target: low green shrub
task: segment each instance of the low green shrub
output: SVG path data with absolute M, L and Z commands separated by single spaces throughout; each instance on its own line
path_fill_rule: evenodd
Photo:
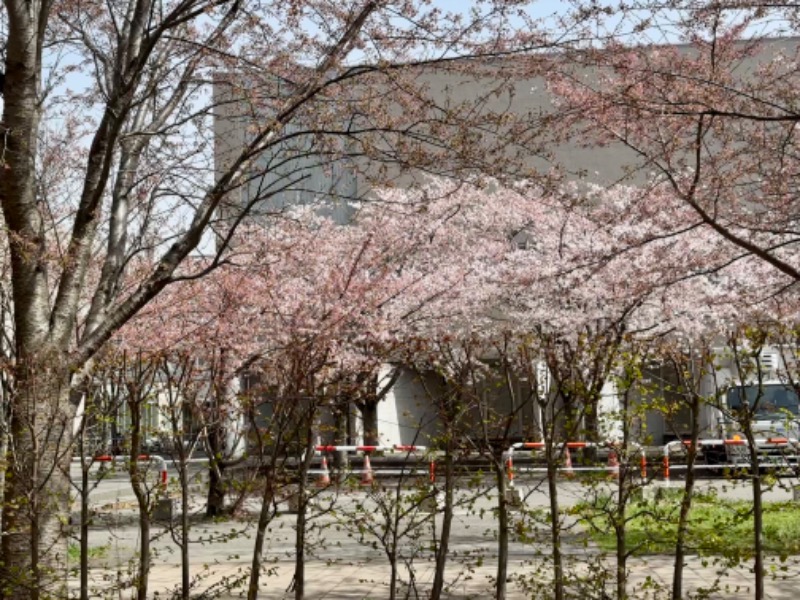
M 704 555 L 749 555 L 753 546 L 753 522 L 752 505 L 744 501 L 732 501 L 706 495 L 695 498 L 692 504 L 686 541 L 686 552 Z M 677 538 L 677 525 L 680 508 L 680 497 L 662 496 L 652 500 L 641 500 L 630 503 L 625 512 L 626 549 L 637 554 L 672 554 Z M 763 536 L 765 552 L 775 554 L 800 554 L 800 504 L 788 502 L 763 504 Z M 613 526 L 613 512 L 607 498 L 578 505 L 574 512 L 588 531 L 593 541 L 606 551 L 617 547 Z

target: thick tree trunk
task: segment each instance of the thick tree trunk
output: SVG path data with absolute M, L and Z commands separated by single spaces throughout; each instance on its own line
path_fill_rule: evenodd
M 238 377 L 229 377 L 218 384 L 214 399 L 215 407 L 212 422 L 207 429 L 208 433 L 206 440 L 209 459 L 209 484 L 207 497 L 206 516 L 211 518 L 221 516 L 228 512 L 225 506 L 226 496 L 231 487 L 226 471 L 243 458 L 245 451 L 245 429 L 242 404 L 239 394 L 240 390 L 240 382 Z M 222 355 L 220 371 L 225 377 L 224 358 Z
M 37 174 L 36 163 L 41 108 L 40 93 L 42 50 L 50 2 L 39 0 L 8 0 L 4 3 L 8 29 L 5 51 L 2 133 L 2 164 L 0 170 L 0 202 L 9 233 L 13 291 L 16 367 L 10 417 L 5 496 L 3 505 L 2 566 L 0 570 L 0 596 L 7 598 L 38 598 L 42 595 L 65 597 L 66 544 L 61 529 L 67 518 L 69 490 L 69 445 L 72 432 L 72 412 L 68 397 L 69 374 L 61 350 L 73 332 L 73 320 L 67 315 L 51 315 L 43 221 L 36 197 Z M 51 330 L 51 316 L 55 325 L 68 333 L 54 342 Z
M 206 439 L 206 449 L 209 457 L 208 476 L 209 474 L 206 508 L 206 517 L 213 518 L 225 515 L 225 502 L 227 490 L 227 483 L 225 475 L 226 466 L 223 455 L 224 451 L 223 441 L 224 437 L 224 432 L 218 421 L 208 427 Z
M 361 403 L 360 408 L 362 413 L 363 427 L 364 445 L 379 445 L 378 416 L 378 401 L 368 400 Z
M 397 596 L 397 586 L 398 580 L 397 561 L 396 550 L 393 550 L 389 555 L 390 572 L 389 593 L 389 600 L 396 600 Z
M 332 409 L 335 422 L 333 445 L 339 446 L 346 445 L 350 445 L 348 439 L 347 431 L 350 406 L 348 403 L 343 405 L 337 406 Z M 348 456 L 346 451 L 338 451 L 333 453 L 333 466 L 337 477 L 343 477 L 348 469 Z M 337 480 L 337 484 L 341 482 Z
M 220 463 L 209 465 L 209 478 L 207 499 L 206 512 L 206 516 L 210 518 L 218 517 L 223 515 L 225 511 L 225 504 L 226 490 L 227 486 L 224 474 L 224 466 Z
M 601 441 L 599 435 L 598 404 L 599 404 L 599 393 L 596 395 L 590 395 L 584 410 L 584 426 L 582 432 L 580 428 L 572 429 L 579 432 L 578 439 L 596 443 Z M 593 464 L 597 462 L 597 446 L 589 446 L 583 450 L 583 460 L 589 464 Z M 567 442 L 572 440 L 566 439 Z
M 6 598 L 64 597 L 66 577 L 66 538 L 61 528 L 68 520 L 69 476 L 72 417 L 66 377 L 35 377 L 32 373 L 27 379 L 20 378 L 10 421 L 10 442 L 7 458 L 6 500 L 3 505 L 2 562 L 0 596 Z
M 139 561 L 134 585 L 136 589 L 136 600 L 148 600 L 149 577 L 151 564 L 151 520 L 147 505 L 148 504 L 136 495 L 139 502 Z

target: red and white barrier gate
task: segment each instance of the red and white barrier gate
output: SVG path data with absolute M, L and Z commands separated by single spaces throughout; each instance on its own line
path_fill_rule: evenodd
M 157 464 L 159 473 L 159 483 L 165 490 L 168 482 L 167 463 L 163 457 L 157 455 L 141 454 L 134 459 L 138 462 L 153 462 Z M 92 462 L 108 463 L 123 462 L 127 462 L 133 458 L 128 455 L 101 455 L 99 456 L 87 457 L 85 460 Z
M 564 465 L 556 468 L 569 477 L 574 475 L 574 471 L 585 471 L 590 472 L 607 471 L 610 477 L 618 477 L 620 470 L 618 455 L 622 445 L 612 441 L 599 443 L 578 441 L 555 444 L 554 447 L 563 451 L 564 459 Z M 608 464 L 604 467 L 596 466 L 574 467 L 572 463 L 570 449 L 584 449 L 587 448 L 609 448 Z M 506 452 L 506 472 L 510 487 L 514 485 L 513 455 L 516 450 L 542 450 L 547 445 L 543 442 L 519 442 L 512 445 Z M 640 454 L 640 475 L 644 481 L 647 477 L 647 461 L 644 448 L 638 444 L 632 442 L 631 446 Z M 548 467 L 530 467 L 525 470 L 531 472 L 548 472 Z
M 792 455 L 782 455 L 786 460 L 791 456 L 797 461 L 800 457 L 797 452 L 800 448 L 800 444 L 797 439 L 780 437 L 755 439 L 757 450 L 760 452 L 774 450 L 794 449 Z M 670 455 L 673 450 L 680 448 L 685 449 L 691 446 L 691 440 L 676 440 L 666 444 L 663 449 L 663 478 L 665 482 L 670 482 L 670 472 L 677 470 L 687 470 L 688 464 L 670 465 Z M 699 448 L 714 447 L 719 448 L 742 447 L 747 445 L 747 441 L 738 437 L 730 439 L 702 439 L 696 441 Z M 695 464 L 693 468 L 699 470 L 706 469 L 717 470 L 727 468 L 737 468 L 750 467 L 749 458 L 746 462 L 707 464 Z M 777 464 L 766 459 L 759 467 L 770 468 L 785 468 L 788 464 Z
M 391 452 L 389 453 L 401 452 L 405 453 L 412 452 L 423 452 L 427 451 L 427 447 L 423 446 L 409 445 L 393 445 L 389 446 L 373 445 L 319 445 L 314 447 L 316 452 L 336 452 L 340 451 L 355 452 Z
M 314 448 L 316 453 L 345 452 L 359 452 L 364 453 L 364 466 L 361 471 L 362 479 L 362 485 L 372 485 L 374 478 L 374 473 L 370 463 L 370 454 L 374 452 L 395 453 L 424 453 L 428 450 L 426 446 L 408 445 L 393 445 L 389 446 L 373 445 L 318 445 Z M 435 469 L 434 458 L 431 456 L 429 468 L 429 476 L 432 485 L 434 483 L 435 475 Z M 323 482 L 327 476 L 330 482 L 328 475 L 327 462 L 323 456 L 325 464 L 321 472 Z M 310 470 L 310 474 L 316 471 Z

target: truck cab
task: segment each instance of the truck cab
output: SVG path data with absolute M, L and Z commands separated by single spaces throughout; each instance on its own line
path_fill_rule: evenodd
M 750 427 L 757 439 L 784 438 L 798 438 L 800 433 L 800 398 L 795 388 L 787 383 L 774 380 L 752 384 L 732 386 L 724 393 L 722 422 L 724 437 L 734 434 L 746 419 L 750 418 Z

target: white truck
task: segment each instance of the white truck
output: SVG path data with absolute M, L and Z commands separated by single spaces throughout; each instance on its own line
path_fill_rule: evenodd
M 800 398 L 795 384 L 798 373 L 793 352 L 774 347 L 765 347 L 755 356 L 738 355 L 729 348 L 721 347 L 714 353 L 714 368 L 702 378 L 698 391 L 704 400 L 699 412 L 701 458 L 706 464 L 713 465 L 749 463 L 746 428 L 752 432 L 764 464 L 779 464 L 783 466 L 796 466 L 798 462 L 798 440 L 800 436 Z M 691 412 L 685 402 L 681 405 L 681 395 L 668 384 L 662 387 L 665 405 L 677 402 L 677 410 L 647 415 L 647 426 L 644 433 L 657 445 L 671 443 L 665 452 L 680 448 L 691 432 Z

